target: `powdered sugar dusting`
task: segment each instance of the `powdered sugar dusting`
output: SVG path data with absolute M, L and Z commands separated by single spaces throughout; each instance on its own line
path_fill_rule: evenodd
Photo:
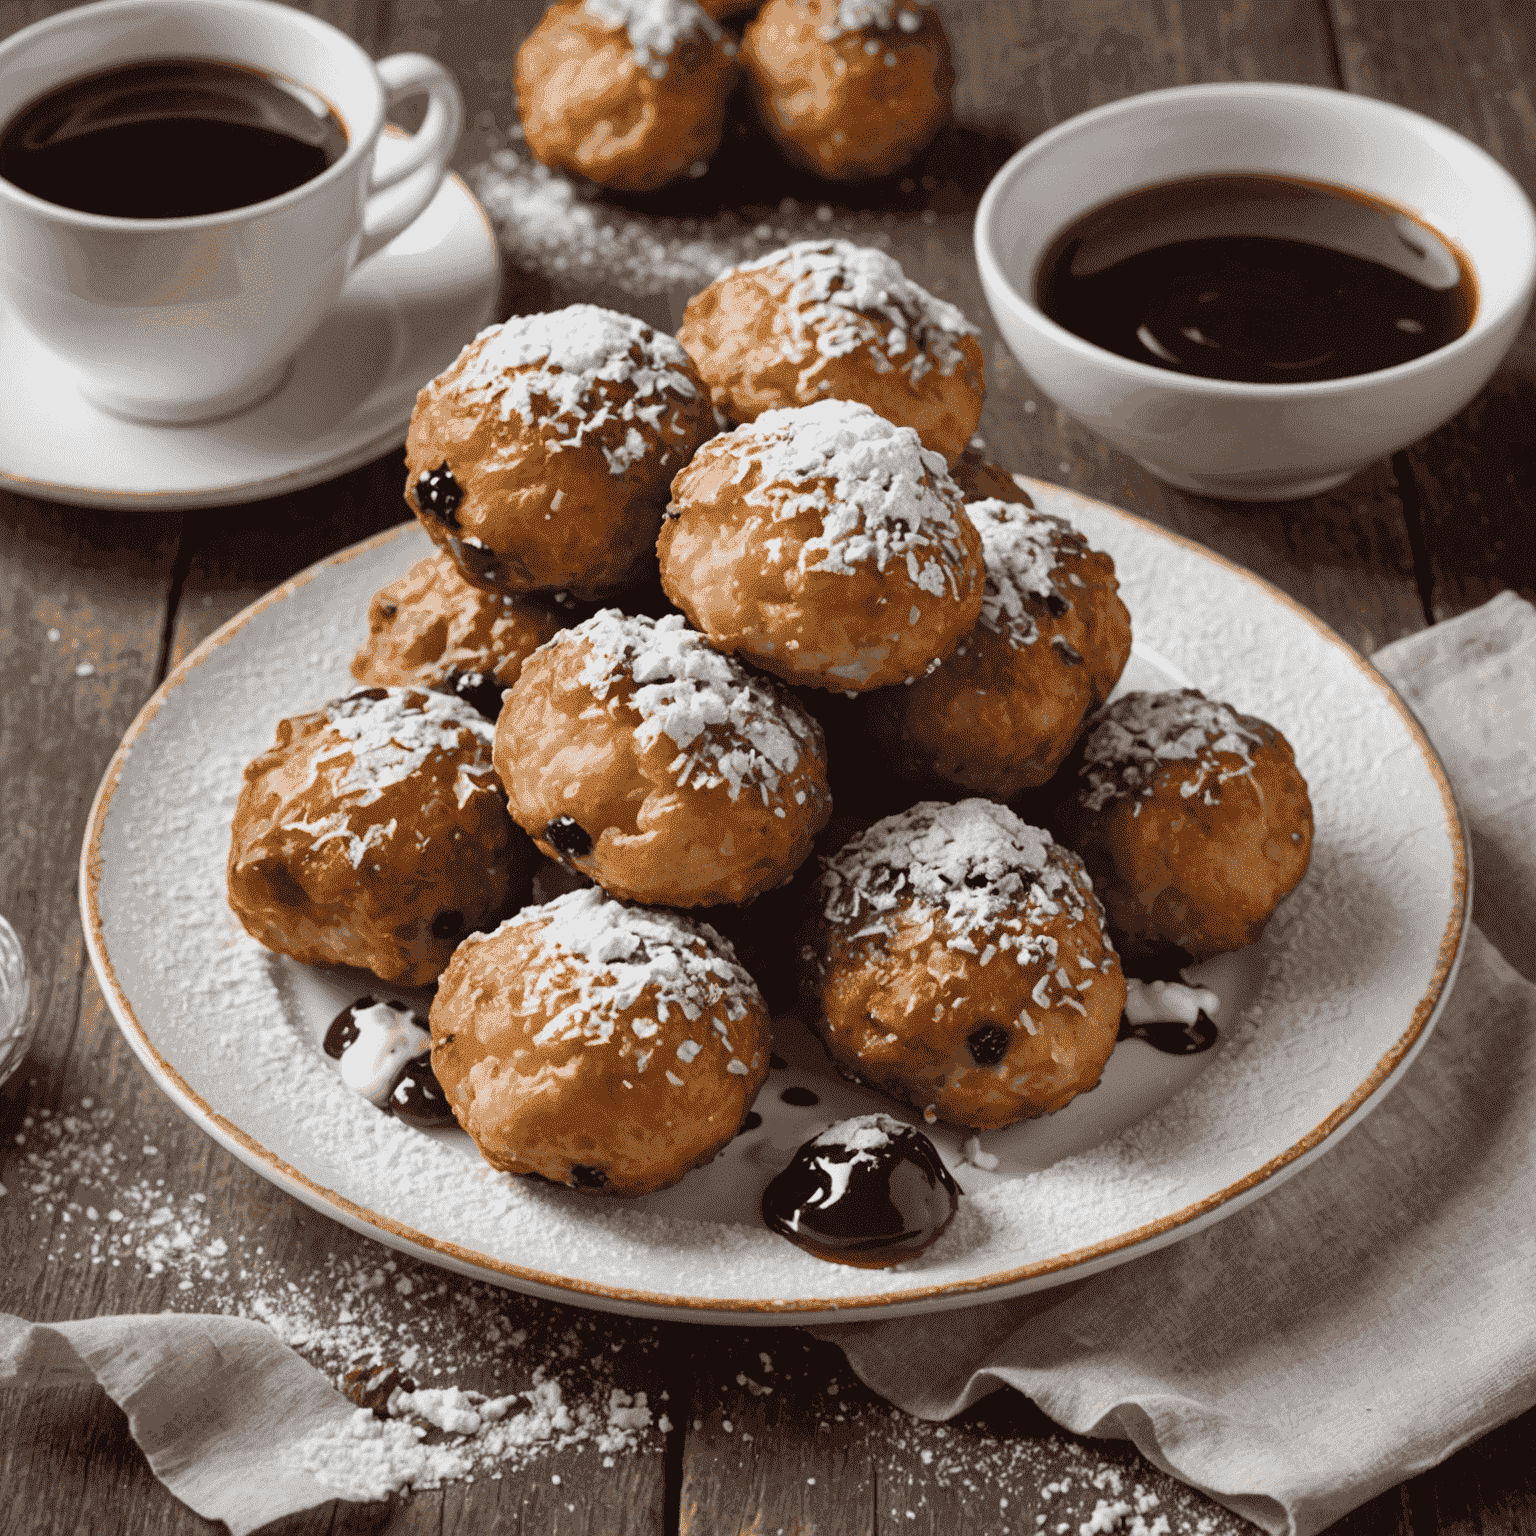
M 869 28 L 885 31 L 895 23 L 904 31 L 915 31 L 921 22 L 914 10 L 900 4 L 900 0 L 839 0 L 836 13 L 818 27 L 818 35 L 825 40 L 832 41 L 847 33 Z
M 627 315 L 586 303 L 555 311 L 515 317 L 480 332 L 438 382 L 507 422 L 514 416 L 553 435 L 552 448 L 576 447 L 590 434 L 613 423 L 643 423 L 658 433 L 665 431 L 667 413 L 679 403 L 699 398 L 687 354 L 675 339 Z M 632 428 L 617 447 L 605 448 L 611 473 L 619 474 L 646 454 L 646 439 Z
M 663 1022 L 674 1008 L 690 1021 L 710 1018 L 730 1050 L 723 1026 L 765 1006 L 751 976 L 737 963 L 731 945 L 708 925 L 669 911 L 630 906 L 609 897 L 600 888 L 588 886 L 540 906 L 525 908 L 491 934 L 472 935 L 461 948 L 492 941 L 513 928 L 534 938 L 534 959 L 523 992 L 528 1005 L 542 1009 L 548 1018 L 533 1039 L 535 1047 L 579 1037 L 592 1044 L 610 1041 L 622 1015 L 643 1000 Z
M 583 10 L 610 29 L 625 28 L 636 62 L 655 78 L 664 78 L 667 72 L 670 56 L 681 42 L 698 37 L 716 41 L 722 37 L 724 29 L 692 0 L 584 0 Z
M 324 712 L 333 732 L 346 744 L 316 756 L 315 771 L 339 758 L 351 758 L 336 786 L 338 793 L 356 797 L 352 803 L 361 807 L 378 801 L 385 791 L 414 775 L 433 754 L 458 751 L 476 741 L 484 745 L 486 766 L 495 729 L 480 713 L 455 695 L 420 689 L 392 687 L 363 690 L 327 705 Z
M 725 784 L 733 803 L 745 787 L 757 790 L 768 805 L 785 777 L 797 768 L 802 752 L 815 746 L 818 728 L 796 701 L 712 646 L 678 614 L 656 620 L 609 609 L 554 637 L 549 646 L 584 642 L 591 655 L 579 678 L 599 701 L 606 700 L 617 683 L 630 678 L 635 686 L 626 701 L 642 719 L 636 735 L 643 749 L 663 735 L 680 750 L 671 767 L 679 784 L 702 790 Z
M 782 356 L 798 365 L 814 355 L 814 361 L 802 376 L 799 387 L 812 391 L 818 363 L 868 348 L 878 372 L 903 371 L 914 386 L 933 366 L 947 377 L 965 357 L 955 339 L 978 331 L 955 305 L 939 299 L 908 278 L 897 261 L 882 250 L 841 240 L 801 241 L 743 266 L 744 271 L 779 268 L 790 281 L 784 301 L 790 328 L 782 343 Z
M 906 1124 L 888 1115 L 875 1113 L 835 1123 L 813 1138 L 813 1145 L 845 1147 L 855 1152 L 871 1152 L 887 1146 L 894 1137 L 909 1129 Z
M 892 424 L 862 403 L 828 399 L 808 406 L 768 411 L 719 440 L 721 450 L 739 455 L 738 479 L 758 465 L 762 478 L 745 496 L 747 503 L 767 508 L 775 522 L 811 512 L 820 515 L 821 532 L 803 542 L 797 559 L 801 568 L 846 575 L 869 563 L 882 573 L 891 565 L 904 567 L 912 584 L 935 596 L 959 594 L 958 574 L 968 555 L 959 534 L 960 492 L 949 477 L 944 456 L 924 448 L 914 428 Z
M 1163 767 L 1173 762 L 1198 762 L 1199 772 L 1180 787 L 1185 799 L 1204 792 L 1209 800 L 1212 792 L 1231 779 L 1252 774 L 1252 751 L 1264 742 L 1228 705 L 1207 699 L 1196 689 L 1156 693 L 1132 692 L 1113 702 L 1096 719 L 1085 738 L 1082 774 L 1088 788 L 1078 791 L 1083 804 L 1096 812 L 1117 796 L 1148 798 Z M 1218 761 L 1218 754 L 1239 759 L 1236 764 Z
M 986 578 L 980 624 L 1005 637 L 1014 648 L 1023 648 L 1038 639 L 1039 629 L 1025 599 L 1029 597 L 1066 599 L 1054 582 L 1058 550 L 1069 541 L 1081 546 L 1081 539 L 1064 520 L 996 499 L 967 503 L 964 510 L 982 537 Z
M 1066 911 L 1076 920 L 1086 909 L 1047 832 L 1031 826 L 1006 807 L 987 800 L 973 799 L 955 803 L 925 802 L 876 823 L 823 862 L 822 887 L 824 917 L 858 938 L 896 934 L 895 914 L 915 907 L 911 919 L 930 918 L 948 932 L 950 946 L 975 952 L 982 937 L 997 955 L 1012 952 L 1020 965 L 1033 963 L 1048 953 L 1030 925 Z

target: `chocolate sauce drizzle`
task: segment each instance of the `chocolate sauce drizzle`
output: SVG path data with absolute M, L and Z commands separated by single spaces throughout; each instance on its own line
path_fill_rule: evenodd
M 955 1214 L 960 1191 L 929 1138 L 913 1127 L 889 1123 L 885 1145 L 861 1152 L 842 1142 L 813 1139 L 800 1147 L 788 1166 L 771 1181 L 762 1195 L 761 1211 L 765 1224 L 820 1259 L 861 1267 L 884 1268 L 916 1256 L 934 1242 Z
M 1216 1044 L 1219 1033 L 1215 1022 L 1202 1010 L 1193 1024 L 1178 1020 L 1171 1020 L 1132 1024 L 1122 1012 L 1116 1040 L 1139 1039 L 1166 1054 L 1189 1055 L 1204 1052 Z

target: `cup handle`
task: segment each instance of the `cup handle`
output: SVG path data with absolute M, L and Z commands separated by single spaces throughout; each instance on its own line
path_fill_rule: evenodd
M 424 91 L 429 99 L 426 117 L 415 135 L 382 135 L 377 142 L 364 213 L 362 240 L 357 259 L 360 263 L 403 231 L 421 213 L 436 194 L 462 129 L 465 111 L 457 83 L 441 64 L 425 55 L 408 53 L 386 57 L 376 64 L 389 105 Z

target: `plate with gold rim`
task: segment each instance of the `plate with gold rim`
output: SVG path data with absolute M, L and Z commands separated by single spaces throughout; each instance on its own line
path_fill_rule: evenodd
M 1316 618 L 1258 577 L 1144 520 L 1051 484 L 1024 481 L 1039 508 L 1068 518 L 1113 558 L 1137 639 L 1122 687 L 1193 686 L 1277 725 L 1291 743 L 1313 799 L 1316 826 L 1310 870 L 1256 944 L 1189 973 L 1221 996 L 1219 1044 L 1199 1056 L 1165 1056 L 1136 1039 L 1117 1045 L 1099 1086 L 1055 1114 L 974 1139 L 928 1127 L 964 1193 L 956 1220 L 928 1252 L 891 1270 L 864 1270 L 816 1260 L 761 1225 L 761 1190 L 800 1144 L 835 1119 L 877 1108 L 914 1120 L 913 1113 L 839 1077 L 797 1019 L 775 1018 L 777 1064 L 754 1106 L 762 1121 L 672 1189 L 631 1202 L 600 1198 L 492 1172 L 458 1129 L 422 1133 L 380 1113 L 346 1087 L 319 1045 L 331 1017 L 378 982 L 362 974 L 301 966 L 257 946 L 228 910 L 223 886 L 229 827 L 245 763 L 269 746 L 277 722 L 346 692 L 372 594 L 430 551 L 424 532 L 409 523 L 312 566 L 237 616 L 181 663 L 143 709 L 108 768 L 94 803 L 82 855 L 81 899 L 90 956 L 121 1030 L 157 1083 L 191 1119 L 258 1173 L 312 1207 L 385 1244 L 473 1277 L 556 1300 L 634 1315 L 753 1325 L 926 1312 L 1016 1295 L 1083 1277 L 1185 1237 L 1261 1196 L 1332 1147 L 1382 1099 L 1410 1064 L 1448 995 L 1468 923 L 1470 878 L 1465 834 L 1442 767 L 1411 714 L 1382 676 Z M 424 994 L 384 990 L 425 1011 Z

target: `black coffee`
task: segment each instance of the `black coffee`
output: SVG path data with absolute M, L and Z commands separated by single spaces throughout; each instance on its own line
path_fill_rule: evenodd
M 0 176 L 29 193 L 61 206 L 95 214 L 152 219 L 202 215 L 245 207 L 277 196 L 312 179 L 340 157 L 347 147 L 346 129 L 327 103 L 310 91 L 281 77 L 233 64 L 201 59 L 161 59 L 141 62 L 75 80 L 29 103 L 0 132 Z
M 1164 369 L 1216 379 L 1257 383 L 1308 382 L 1364 374 L 1406 362 L 1445 345 L 1468 330 L 1477 306 L 1474 277 L 1457 251 L 1431 228 L 1391 205 L 1352 190 L 1274 176 L 1232 175 L 1193 178 L 1140 189 L 1080 216 L 1053 241 L 1039 265 L 1035 292 L 1041 311 L 1068 330 L 1123 357 Z

